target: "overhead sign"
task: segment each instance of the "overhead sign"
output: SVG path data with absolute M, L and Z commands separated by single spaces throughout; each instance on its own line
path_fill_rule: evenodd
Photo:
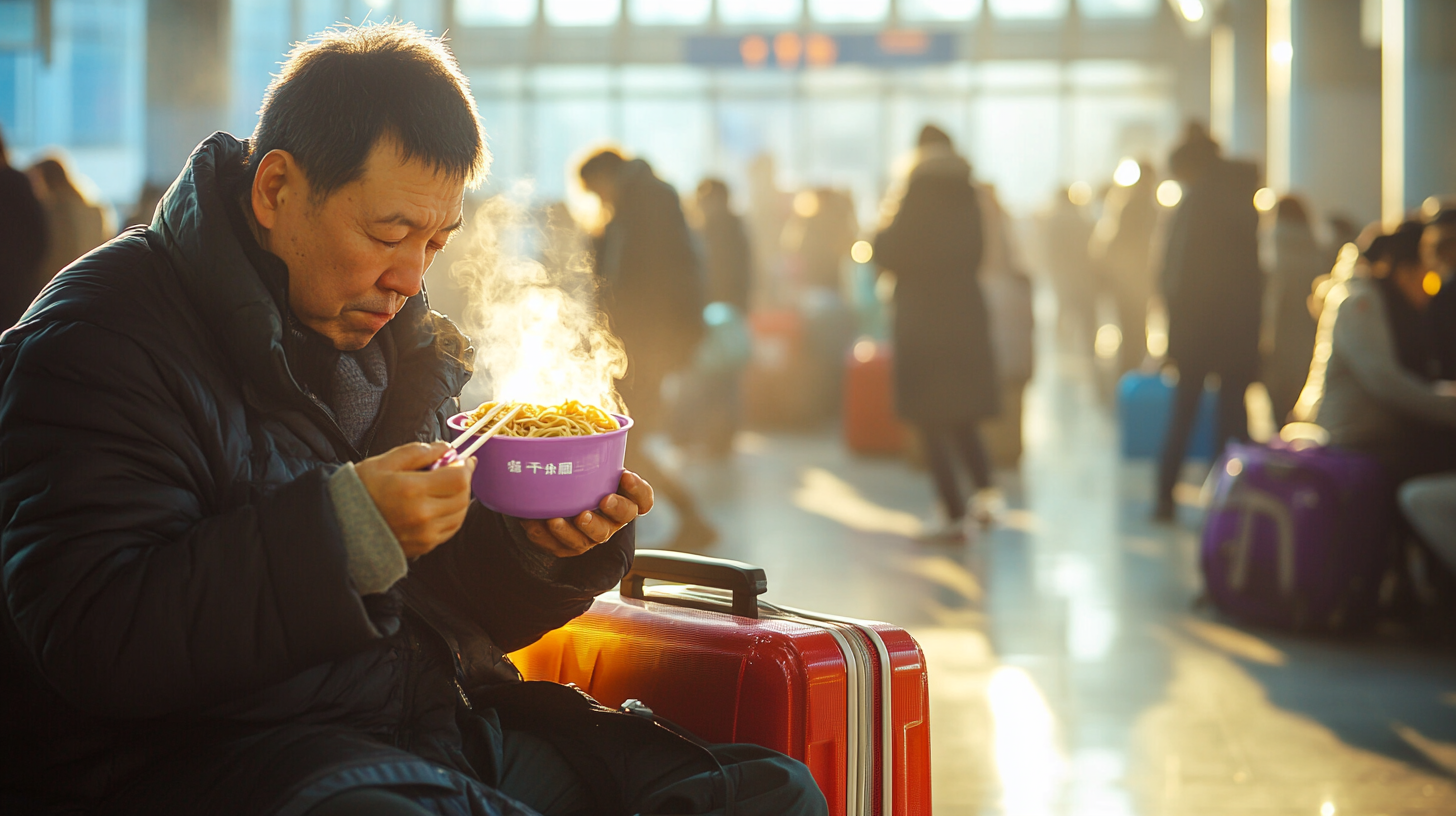
M 829 34 L 818 32 L 806 34 L 794 31 L 736 36 L 713 35 L 687 37 L 685 48 L 685 60 L 690 64 L 705 66 L 792 70 L 806 67 L 814 68 L 845 64 L 869 65 L 883 67 L 922 65 L 955 61 L 957 57 L 956 35 L 915 30 L 893 30 L 872 34 Z

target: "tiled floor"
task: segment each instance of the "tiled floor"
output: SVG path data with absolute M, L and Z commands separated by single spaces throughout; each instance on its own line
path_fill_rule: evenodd
M 915 538 L 932 516 L 928 477 L 897 461 L 854 458 L 831 431 L 804 435 L 741 434 L 736 454 L 728 462 L 683 464 L 683 471 L 725 534 L 713 553 L 757 563 L 768 571 L 771 601 L 904 625 L 914 633 L 929 656 L 937 816 L 1072 814 L 1079 816 L 1456 814 L 1456 657 L 1441 649 L 1379 638 L 1345 642 L 1245 631 L 1193 607 L 1199 581 L 1194 556 L 1199 511 L 1187 506 L 1177 530 L 1147 523 L 1150 466 L 1118 462 L 1114 431 L 1088 363 L 1047 354 L 1027 398 L 1027 452 L 1021 475 L 1002 474 L 1010 508 L 1001 525 L 980 541 L 963 547 L 923 543 Z M 662 540 L 674 525 L 670 509 L 644 520 L 643 545 Z

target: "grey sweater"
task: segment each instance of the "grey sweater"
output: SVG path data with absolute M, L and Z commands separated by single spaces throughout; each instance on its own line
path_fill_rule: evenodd
M 1398 444 L 1403 428 L 1416 421 L 1456 428 L 1456 397 L 1443 396 L 1398 361 L 1382 293 L 1372 279 L 1354 277 L 1331 293 L 1321 318 L 1309 381 L 1296 409 L 1296 417 L 1319 424 L 1329 432 L 1331 444 L 1341 447 L 1366 449 Z

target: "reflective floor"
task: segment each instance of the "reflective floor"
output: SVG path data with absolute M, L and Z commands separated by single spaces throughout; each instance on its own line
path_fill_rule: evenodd
M 746 560 L 766 568 L 772 601 L 852 616 L 890 621 L 909 628 L 927 652 L 931 682 L 935 812 L 938 816 L 1072 814 L 1094 816 L 1185 814 L 1319 814 L 1456 814 L 1456 655 L 1389 637 L 1343 642 L 1243 630 L 1193 606 L 1199 585 L 1195 556 L 1199 508 L 1185 505 L 1177 529 L 1148 523 L 1151 466 L 1119 462 L 1114 427 L 1090 362 L 1063 357 L 1048 348 L 1026 401 L 1026 453 L 1021 472 L 999 475 L 1010 506 L 999 527 L 965 547 L 925 543 L 916 538 L 934 517 L 929 477 L 901 462 L 849 456 L 832 431 L 805 435 L 742 434 L 729 462 L 679 464 L 725 535 L 712 554 Z M 675 522 L 668 507 L 644 520 L 643 547 L 666 540 Z M 1197 487 L 1188 485 L 1179 497 L 1196 501 Z

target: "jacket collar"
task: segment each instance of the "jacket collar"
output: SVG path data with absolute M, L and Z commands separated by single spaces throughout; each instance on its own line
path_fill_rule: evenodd
M 292 403 L 307 398 L 291 370 L 285 350 L 285 318 L 282 309 L 287 302 L 287 266 L 275 256 L 260 249 L 235 216 L 234 192 L 244 176 L 248 144 L 220 131 L 200 144 L 159 205 L 152 230 L 160 236 L 189 300 L 215 332 L 224 351 L 259 398 L 272 402 Z M 444 401 L 458 395 L 470 376 L 473 351 L 464 335 L 445 317 L 429 310 L 425 293 L 409 299 L 398 315 L 386 326 L 396 351 L 399 375 L 391 380 L 390 416 L 381 417 L 380 442 L 405 432 L 404 426 L 414 425 L 405 439 L 416 439 L 420 421 Z

